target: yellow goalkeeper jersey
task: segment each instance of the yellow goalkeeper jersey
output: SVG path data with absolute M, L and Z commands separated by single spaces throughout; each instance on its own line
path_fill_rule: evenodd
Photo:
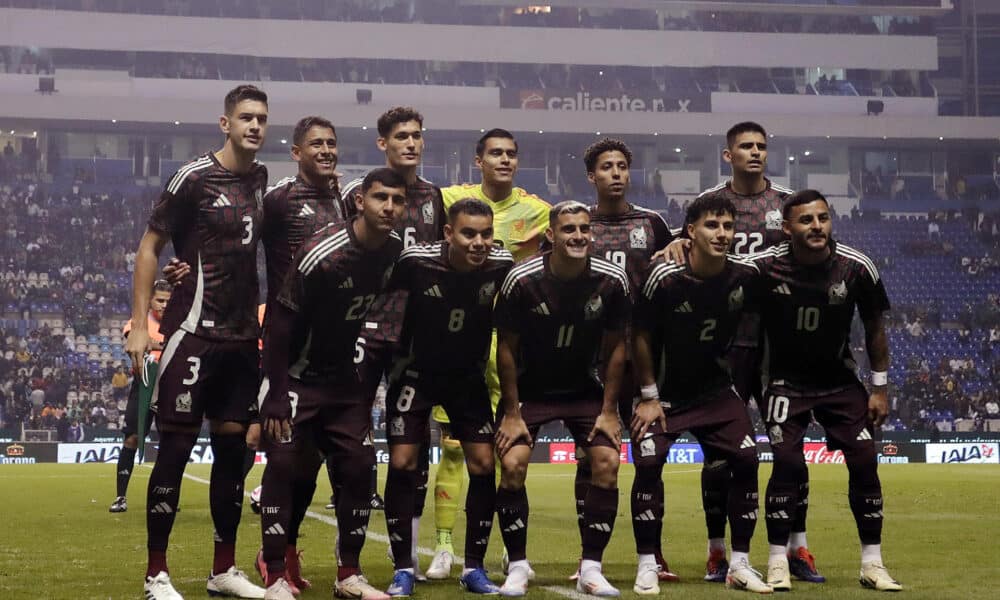
M 520 262 L 537 251 L 543 235 L 548 226 L 550 204 L 537 196 L 517 187 L 513 188 L 511 194 L 500 202 L 494 202 L 483 193 L 481 184 L 458 184 L 441 189 L 446 210 L 458 200 L 471 197 L 484 201 L 491 207 L 494 213 L 495 240 L 500 242 L 514 257 L 515 261 Z

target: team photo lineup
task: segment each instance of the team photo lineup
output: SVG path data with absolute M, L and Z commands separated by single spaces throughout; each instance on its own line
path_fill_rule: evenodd
M 267 137 L 269 105 L 264 90 L 244 84 L 228 92 L 219 124 L 226 141 L 220 150 L 195 158 L 169 177 L 136 252 L 132 314 L 126 346 L 136 377 L 130 432 L 147 432 L 154 419 L 160 442 L 148 485 L 146 599 L 177 599 L 166 560 L 184 472 L 204 418 L 209 421 L 214 455 L 209 490 L 215 552 L 207 589 L 210 595 L 291 600 L 311 587 L 299 562 L 298 533 L 326 463 L 337 521 L 335 597 L 374 599 L 422 595 L 423 581 L 453 577 L 469 593 L 523 597 L 530 590 L 528 463 L 540 427 L 560 420 L 573 436 L 578 462 L 572 487 L 579 528 L 577 594 L 616 597 L 623 582 L 610 582 L 601 570 L 621 502 L 632 522 L 636 595 L 655 595 L 675 579 L 662 550 L 665 457 L 682 432 L 690 432 L 703 447 L 702 494 L 707 530 L 706 581 L 756 593 L 792 590 L 792 581 L 824 582 L 805 540 L 810 476 L 802 452 L 805 429 L 815 418 L 851 473 L 847 492 L 860 544 L 859 584 L 877 591 L 903 590 L 884 565 L 881 550 L 883 512 L 874 436 L 889 412 L 886 392 L 889 350 L 883 317 L 890 303 L 875 264 L 865 253 L 836 241 L 830 206 L 821 191 L 785 189 L 765 177 L 769 138 L 762 124 L 740 121 L 727 131 L 722 159 L 732 167 L 732 178 L 696 196 L 680 224 L 628 202 L 632 152 L 623 140 L 603 136 L 583 151 L 583 166 L 598 200 L 592 207 L 569 199 L 553 205 L 515 186 L 518 142 L 506 129 L 489 129 L 476 143 L 475 161 L 483 183 L 439 188 L 417 175 L 425 140 L 423 116 L 411 107 L 392 107 L 378 118 L 376 143 L 386 163 L 349 183 L 339 179 L 336 125 L 322 116 L 304 116 L 295 127 L 290 151 L 299 173 L 269 185 L 266 167 L 254 158 Z M 442 462 L 436 477 L 467 478 L 464 548 L 459 554 L 450 541 L 458 502 L 435 508 L 438 544 L 426 573 L 420 569 L 415 535 L 427 495 L 431 421 L 440 428 Z M 253 493 L 263 535 L 255 564 L 262 586 L 237 567 L 235 548 L 247 471 L 258 448 L 268 456 L 260 488 Z M 391 581 L 367 580 L 360 561 L 372 510 L 383 508 L 393 570 Z M 376 486 L 371 410 L 380 385 L 384 385 L 389 462 L 383 501 Z M 758 405 L 774 455 L 771 475 L 761 495 L 751 399 Z M 871 380 L 860 381 L 848 341 L 856 311 L 863 325 Z M 484 562 L 495 518 L 504 549 L 503 579 L 488 574 Z M 622 438 L 629 440 L 635 467 L 631 489 L 618 489 Z M 258 307 L 257 245 L 266 255 L 267 295 L 262 315 Z M 765 523 L 768 555 L 750 558 L 750 544 L 760 514 Z M 121 475 L 113 512 L 127 510 Z M 161 256 L 169 242 L 175 255 L 161 273 Z M 149 408 L 138 417 L 139 395 L 148 397 Z M 575 545 L 577 533 L 564 532 L 563 545 Z M 125 472 L 135 458 L 122 451 Z

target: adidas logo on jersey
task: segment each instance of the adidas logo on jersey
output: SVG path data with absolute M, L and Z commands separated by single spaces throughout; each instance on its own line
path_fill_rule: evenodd
M 285 535 L 285 531 L 279 523 L 275 523 L 264 531 L 264 535 Z
M 233 205 L 231 203 L 225 195 L 225 194 L 221 194 L 213 203 L 212 207 L 229 207 Z
M 860 433 L 857 435 L 856 440 L 859 441 L 867 441 L 872 440 L 872 436 L 868 429 L 862 429 Z
M 532 313 L 540 315 L 549 315 L 551 314 L 545 302 L 543 302 L 538 305 L 530 310 Z
M 426 290 L 423 295 L 436 298 L 442 298 L 443 296 L 438 285 L 434 283 L 434 285 Z
M 689 313 L 693 312 L 693 308 L 688 301 L 686 301 L 676 308 L 674 312 L 679 313 Z
M 341 289 L 349 289 L 353 288 L 353 280 L 350 276 L 342 282 L 338 287 Z
M 740 449 L 756 448 L 756 445 L 753 439 L 749 435 L 745 436 L 740 445 Z
M 773 293 L 781 295 L 791 295 L 791 291 L 787 284 L 783 283 L 773 289 Z
M 315 211 L 311 207 L 307 205 L 303 205 L 298 215 L 298 216 L 302 217 L 314 215 Z

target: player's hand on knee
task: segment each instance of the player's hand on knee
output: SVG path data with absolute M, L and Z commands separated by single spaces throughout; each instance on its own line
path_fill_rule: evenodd
M 613 412 L 602 412 L 598 417 L 592 430 L 587 438 L 588 442 L 592 442 L 598 433 L 602 433 L 606 436 L 617 446 L 621 444 L 621 425 L 617 414 Z
M 661 405 L 658 399 L 640 401 L 636 406 L 630 426 L 630 432 L 633 440 L 638 440 L 642 438 L 653 424 L 659 423 L 662 430 L 666 431 L 666 418 Z
M 889 413 L 887 395 L 884 390 L 876 390 L 871 393 L 868 403 L 868 416 L 869 420 L 875 428 L 879 428 L 885 421 Z
M 527 427 L 523 419 L 519 416 L 515 416 L 505 415 L 502 419 L 496 433 L 496 447 L 498 455 L 502 458 L 520 439 L 530 440 L 530 435 Z
M 162 273 L 164 277 L 170 284 L 175 286 L 180 284 L 185 277 L 192 271 L 189 264 L 181 261 L 173 256 L 162 269 Z
M 689 249 L 691 244 L 691 240 L 684 238 L 676 238 L 664 248 L 656 252 L 651 258 L 651 262 L 656 262 L 662 259 L 680 265 L 686 264 L 685 251 Z
M 264 420 L 263 429 L 272 440 L 278 443 L 289 443 L 292 437 L 291 430 L 291 424 L 290 419 L 280 419 L 268 418 Z

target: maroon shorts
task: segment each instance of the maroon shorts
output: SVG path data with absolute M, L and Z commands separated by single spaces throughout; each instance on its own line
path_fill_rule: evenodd
M 389 444 L 424 444 L 433 405 L 441 405 L 449 416 L 451 436 L 463 442 L 491 443 L 494 437 L 493 418 L 489 394 L 483 373 L 475 371 L 469 373 L 435 374 L 407 368 L 390 387 L 386 398 L 387 420 L 387 435 Z
M 213 341 L 178 330 L 166 342 L 160 362 L 150 408 L 157 416 L 158 422 L 177 425 L 200 425 L 204 418 L 221 421 L 249 422 L 251 405 L 256 396 L 260 380 L 258 340 L 240 341 Z
M 544 424 L 560 419 L 573 436 L 576 446 L 583 448 L 602 446 L 620 450 L 613 441 L 603 434 L 599 434 L 589 443 L 587 439 L 594 427 L 603 407 L 603 390 L 596 389 L 578 394 L 553 396 L 539 395 L 540 396 L 522 395 L 521 415 L 529 431 L 531 440 L 519 440 L 517 444 L 533 445 L 538 432 Z M 502 419 L 503 411 L 499 407 L 496 415 L 498 425 Z
M 796 446 L 802 443 L 804 433 L 813 417 L 823 426 L 828 440 L 827 447 L 831 450 L 849 450 L 873 444 L 873 431 L 868 418 L 868 394 L 860 383 L 820 395 L 802 395 L 801 391 L 778 385 L 770 385 L 764 394 L 765 403 L 761 408 L 771 445 L 786 444 Z
M 753 427 L 744 403 L 733 387 L 726 386 L 704 395 L 690 405 L 679 408 L 665 409 L 667 425 L 665 432 L 657 423 L 652 425 L 645 439 L 632 441 L 633 456 L 639 458 L 657 453 L 665 453 L 683 432 L 690 431 L 702 446 L 723 455 L 731 455 L 749 448 L 756 449 Z M 665 438 L 665 444 L 655 438 Z

